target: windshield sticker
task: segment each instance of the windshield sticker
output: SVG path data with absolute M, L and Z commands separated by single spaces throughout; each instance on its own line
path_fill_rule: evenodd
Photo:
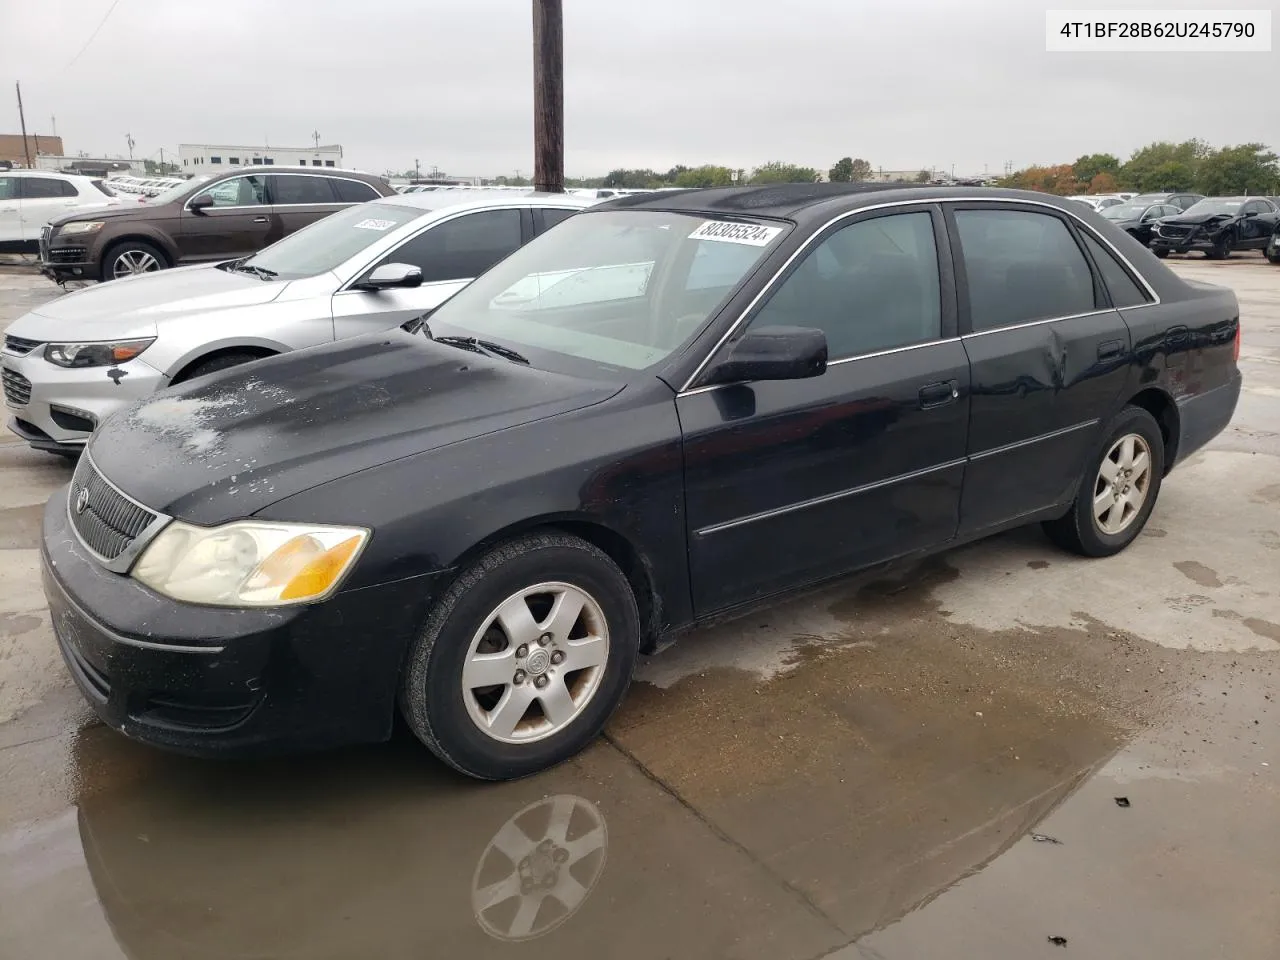
M 396 221 L 383 219 L 366 218 L 354 224 L 355 229 L 364 229 L 378 231 L 384 231 L 396 225 Z
M 727 242 L 758 246 L 766 246 L 782 231 L 782 227 L 766 226 L 755 224 L 714 221 L 707 221 L 699 226 L 688 239 Z

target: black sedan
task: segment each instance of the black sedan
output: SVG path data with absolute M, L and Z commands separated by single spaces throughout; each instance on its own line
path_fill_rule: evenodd
M 1110 207 L 1100 211 L 1100 215 L 1128 233 L 1145 246 L 1150 241 L 1153 227 L 1156 221 L 1162 218 L 1179 216 L 1182 212 L 1180 208 L 1171 203 L 1130 202 Z
M 930 553 L 1023 524 L 1042 523 L 1053 542 L 1090 558 L 1120 552 L 1142 531 L 1168 471 L 1224 428 L 1238 401 L 1239 304 L 1228 289 L 1184 283 L 1114 225 L 1043 194 L 976 188 L 883 188 L 822 184 L 658 193 L 610 201 L 557 226 L 494 267 L 420 325 L 295 352 L 194 380 L 118 413 L 96 432 L 69 485 L 45 508 L 43 579 L 63 657 L 80 689 L 107 724 L 147 742 L 205 755 L 308 748 L 387 738 L 396 712 L 443 761 L 476 778 L 514 778 L 566 759 L 592 740 L 625 694 L 638 653 L 658 650 L 693 625 L 860 568 Z
M 1253 249 L 1265 250 L 1280 221 L 1280 210 L 1268 199 L 1261 197 L 1230 197 L 1204 199 L 1177 216 L 1161 219 L 1154 227 L 1149 245 L 1155 256 L 1163 258 L 1172 253 L 1185 253 L 1191 250 L 1201 250 L 1210 259 L 1226 259 L 1233 251 Z

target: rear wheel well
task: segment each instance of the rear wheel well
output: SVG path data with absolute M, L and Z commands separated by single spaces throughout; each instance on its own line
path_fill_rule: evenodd
M 653 586 L 653 578 L 647 561 L 628 539 L 605 526 L 588 520 L 573 518 L 546 518 L 537 521 L 508 528 L 476 545 L 459 558 L 456 566 L 459 572 L 480 556 L 500 543 L 532 533 L 553 531 L 575 536 L 601 549 L 621 570 L 631 587 L 636 601 L 641 631 L 640 648 L 642 653 L 652 652 L 656 647 L 661 634 L 661 600 Z
M 233 355 L 246 355 L 258 359 L 276 355 L 277 351 L 268 348 L 256 346 L 231 346 L 223 348 L 192 358 L 170 379 L 170 384 L 177 384 L 190 377 L 191 371 L 198 366 L 207 362 L 221 357 Z
M 1167 393 L 1155 388 L 1148 388 L 1141 391 L 1128 401 L 1128 405 L 1140 407 L 1151 414 L 1159 426 L 1164 445 L 1164 473 L 1168 473 L 1176 459 L 1179 434 L 1179 416 L 1177 405 Z

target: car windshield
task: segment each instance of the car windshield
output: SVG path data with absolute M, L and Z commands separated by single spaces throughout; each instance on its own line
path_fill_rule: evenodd
M 498 264 L 445 304 L 428 320 L 433 331 L 488 338 L 527 354 L 567 355 L 589 361 L 615 372 L 647 368 L 672 354 L 700 330 L 718 306 L 772 249 L 789 227 L 778 223 L 710 220 L 699 216 L 643 211 L 601 211 L 572 217 Z
M 1117 220 L 1139 219 L 1151 204 L 1125 203 L 1110 206 L 1101 211 L 1101 216 L 1108 219 Z
M 1238 214 L 1244 202 L 1243 200 L 1206 199 L 1198 202 L 1185 211 L 1185 216 L 1210 215 L 1220 214 L 1233 216 Z
M 150 198 L 150 202 L 159 204 L 179 199 L 185 196 L 200 184 L 208 180 L 210 176 L 198 176 L 174 185 L 158 193 L 154 197 Z
M 313 276 L 333 269 L 383 237 L 390 231 L 423 215 L 424 211 L 420 208 L 372 202 L 354 205 L 323 218 L 269 246 L 246 260 L 245 265 L 263 268 L 284 279 Z

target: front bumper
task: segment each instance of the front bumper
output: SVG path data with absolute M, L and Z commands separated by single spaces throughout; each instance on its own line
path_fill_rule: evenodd
M 68 280 L 93 280 L 98 278 L 99 270 L 91 249 L 92 235 L 53 236 L 51 227 L 45 225 L 39 243 L 39 253 L 42 274 L 58 282 Z
M 16 356 L 7 351 L 0 352 L 0 374 L 3 378 L 5 407 L 11 412 L 10 429 L 38 449 L 65 451 L 81 449 L 99 422 L 118 410 L 148 396 L 168 385 L 168 377 L 139 358 L 115 367 L 62 368 L 43 359 L 44 345 L 23 356 Z
M 407 649 L 445 575 L 441 573 L 337 594 L 321 604 L 269 609 L 205 607 L 169 600 L 126 576 L 108 571 L 88 554 L 68 522 L 65 487 L 55 492 L 45 509 L 42 544 L 43 582 L 58 647 L 77 686 L 103 721 L 131 738 L 185 753 L 199 755 L 242 755 L 311 749 L 386 739 L 391 731 L 401 668 Z
M 1223 229 L 1219 228 L 1210 229 L 1193 225 L 1185 235 L 1169 236 L 1153 232 L 1148 244 L 1151 249 L 1162 248 L 1174 253 L 1185 253 L 1192 250 L 1213 250 L 1217 245 Z

